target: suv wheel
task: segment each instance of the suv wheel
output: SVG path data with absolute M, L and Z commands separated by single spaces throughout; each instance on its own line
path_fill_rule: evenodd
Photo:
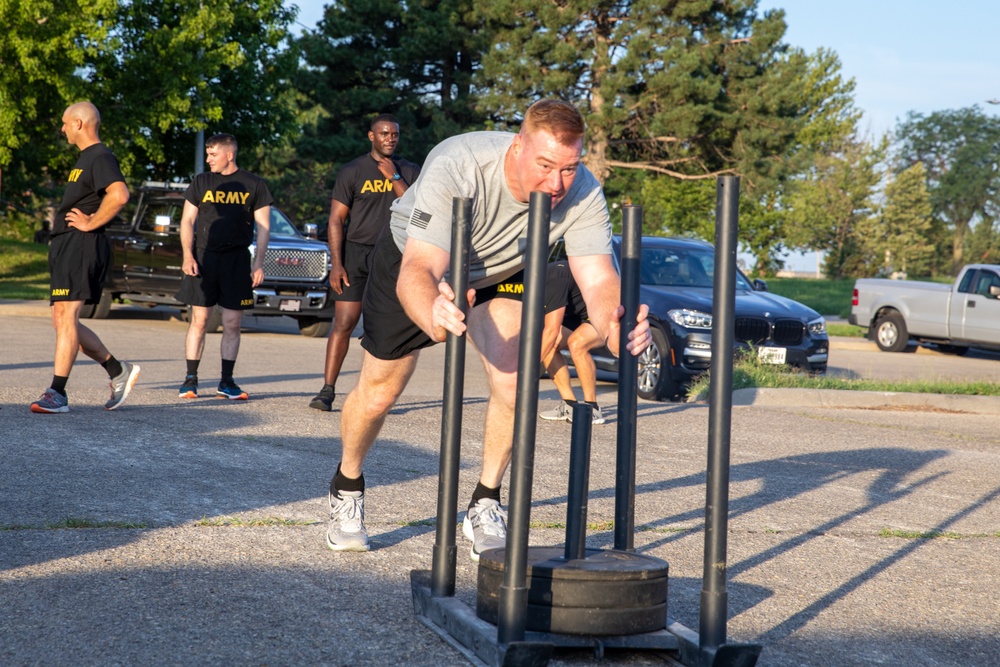
M 661 401 L 668 400 L 678 393 L 679 386 L 670 375 L 669 364 L 670 349 L 665 333 L 657 327 L 651 327 L 650 331 L 652 338 L 652 344 L 638 356 L 637 390 L 639 396 L 644 399 Z

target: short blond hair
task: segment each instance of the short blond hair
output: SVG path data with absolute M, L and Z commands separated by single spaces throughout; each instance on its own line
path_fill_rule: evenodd
M 536 102 L 528 108 L 521 126 L 521 133 L 531 134 L 539 130 L 547 131 L 562 144 L 570 145 L 582 140 L 585 132 L 585 125 L 583 117 L 574 106 L 564 101 L 553 99 L 544 99 Z

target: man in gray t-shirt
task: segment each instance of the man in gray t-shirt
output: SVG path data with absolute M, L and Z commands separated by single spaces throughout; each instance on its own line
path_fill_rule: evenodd
M 611 228 L 604 196 L 598 181 L 580 162 L 585 123 L 577 110 L 567 103 L 544 99 L 529 107 L 519 133 L 476 132 L 447 139 L 430 152 L 417 180 L 393 206 L 389 234 L 382 234 L 373 253 L 368 287 L 363 298 L 364 358 L 357 386 L 345 399 L 341 421 L 342 459 L 330 484 L 331 517 L 326 542 L 334 550 L 367 551 L 368 538 L 364 523 L 364 460 L 387 414 L 411 378 L 420 349 L 445 340 L 448 331 L 459 336 L 468 333 L 482 359 L 491 387 L 485 430 L 482 472 L 464 521 L 463 532 L 472 542 L 473 561 L 486 549 L 505 546 L 506 514 L 500 505 L 500 486 L 511 457 L 522 303 L 507 299 L 475 299 L 476 290 L 500 283 L 524 267 L 529 195 L 537 190 L 552 196 L 550 243 L 564 237 L 570 269 L 580 289 L 593 324 L 614 354 L 619 354 L 620 281 L 611 259 Z M 473 305 L 466 319 L 454 302 L 455 296 L 445 277 L 449 267 L 453 198 L 472 198 L 469 302 Z M 635 356 L 650 344 L 647 308 L 642 305 L 627 348 Z

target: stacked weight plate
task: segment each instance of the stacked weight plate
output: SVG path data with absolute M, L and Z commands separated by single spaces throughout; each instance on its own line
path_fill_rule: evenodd
M 658 631 L 666 627 L 668 579 L 668 563 L 660 559 L 625 551 L 587 549 L 584 558 L 566 561 L 562 547 L 530 547 L 528 551 L 528 604 L 526 626 L 527 630 L 565 634 L 602 635 L 624 635 Z M 476 615 L 491 624 L 498 623 L 498 592 L 503 581 L 505 549 L 494 549 L 481 554 L 478 571 Z

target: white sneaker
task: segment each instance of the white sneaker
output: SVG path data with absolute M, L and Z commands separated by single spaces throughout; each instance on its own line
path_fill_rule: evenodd
M 463 535 L 473 543 L 470 552 L 471 559 L 475 562 L 479 562 L 481 553 L 489 549 L 505 547 L 507 529 L 506 526 L 507 514 L 496 500 L 488 498 L 479 500 L 473 507 L 469 509 L 463 522 Z
M 328 548 L 337 551 L 366 551 L 370 549 L 368 536 L 364 522 L 364 493 L 339 491 L 340 498 L 330 494 L 329 499 L 331 514 L 326 537 Z
M 597 425 L 604 424 L 606 421 L 599 406 L 596 404 L 593 408 L 593 417 L 592 424 Z
M 572 408 L 564 401 L 560 401 L 559 405 L 554 409 L 539 413 L 539 418 L 549 421 L 563 421 L 572 422 Z
M 543 412 L 538 415 L 541 419 L 551 421 L 566 421 L 572 423 L 572 419 L 573 409 L 563 400 L 557 408 Z M 593 408 L 593 415 L 592 424 L 597 425 L 604 424 L 606 421 L 599 406 L 595 405 Z

